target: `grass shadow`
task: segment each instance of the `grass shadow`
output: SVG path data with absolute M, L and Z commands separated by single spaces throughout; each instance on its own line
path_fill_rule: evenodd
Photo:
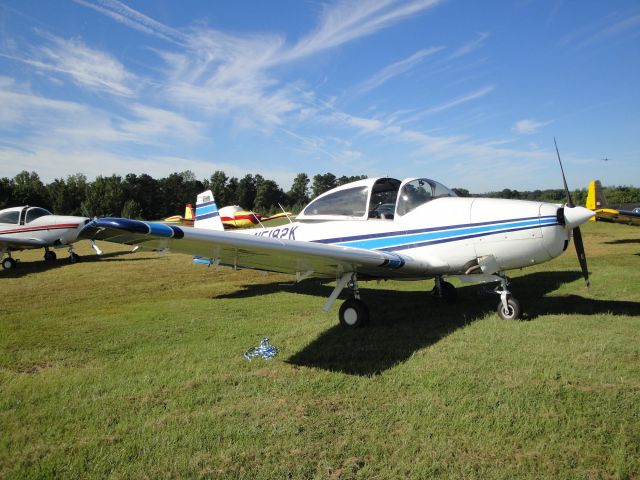
M 0 275 L 9 278 L 16 278 L 35 273 L 46 271 L 71 265 L 66 257 L 61 256 L 54 261 L 44 261 L 46 260 L 22 262 L 17 258 L 18 261 L 17 266 L 9 270 L 0 270 Z M 104 253 L 99 256 L 95 254 L 80 256 L 79 263 L 111 262 L 138 261 L 148 260 L 151 258 L 117 258 L 132 252 L 126 251 L 120 251 L 118 252 Z
M 361 293 L 372 314 L 370 323 L 366 328 L 349 330 L 337 325 L 324 332 L 304 348 L 287 359 L 287 363 L 362 376 L 376 375 L 410 358 L 416 351 L 435 344 L 443 338 L 474 321 L 496 311 L 498 300 L 495 294 L 486 294 L 482 286 L 466 286 L 458 289 L 459 299 L 456 305 L 444 304 L 434 299 L 425 291 L 398 291 L 387 289 L 368 289 L 365 282 L 361 282 Z M 539 272 L 515 278 L 510 289 L 522 303 L 524 310 L 523 320 L 530 321 L 542 315 L 553 314 L 578 314 L 589 315 L 605 313 L 620 315 L 640 315 L 640 303 L 636 302 L 594 300 L 575 295 L 546 297 L 565 283 L 576 281 L 581 277 L 579 272 Z M 292 293 L 311 295 L 326 298 L 332 292 L 333 284 L 326 284 L 316 280 L 292 284 L 279 283 L 244 285 L 242 289 L 215 298 L 243 298 L 285 291 Z

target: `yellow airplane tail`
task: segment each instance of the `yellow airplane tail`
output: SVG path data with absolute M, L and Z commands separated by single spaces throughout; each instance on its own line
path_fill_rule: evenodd
M 586 202 L 586 208 L 590 209 L 595 211 L 596 210 L 608 208 L 608 203 L 604 194 L 603 188 L 599 180 L 595 180 L 590 182 Z M 593 217 L 589 220 L 595 221 L 597 217 Z
M 189 203 L 187 203 L 185 208 L 185 212 L 184 217 L 186 220 L 194 220 L 195 218 L 192 205 Z

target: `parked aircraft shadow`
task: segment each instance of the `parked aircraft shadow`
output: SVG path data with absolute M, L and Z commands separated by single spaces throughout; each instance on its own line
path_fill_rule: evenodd
M 361 282 L 361 294 L 373 315 L 368 328 L 349 330 L 337 325 L 324 332 L 315 340 L 287 360 L 291 364 L 324 369 L 362 376 L 376 375 L 410 358 L 416 351 L 435 344 L 441 339 L 470 323 L 497 309 L 498 297 L 492 294 L 482 294 L 483 288 L 479 286 L 460 287 L 458 304 L 450 305 L 439 302 L 423 291 L 411 292 L 390 290 L 366 289 L 367 283 Z M 593 300 L 576 295 L 547 297 L 548 293 L 556 291 L 562 284 L 582 278 L 578 272 L 539 272 L 513 279 L 511 289 L 521 302 L 525 311 L 523 321 L 531 321 L 541 315 L 550 314 L 576 313 L 586 315 L 611 312 L 615 315 L 640 315 L 640 302 Z M 240 298 L 283 291 L 325 297 L 329 295 L 334 286 L 321 284 L 317 281 L 309 281 L 294 285 L 276 283 L 245 286 L 243 290 L 225 295 L 226 298 Z
M 21 277 L 26 275 L 45 271 L 70 265 L 67 257 L 61 254 L 56 261 L 48 262 L 44 260 L 22 262 L 18 261 L 18 265 L 14 269 L 8 270 L 0 270 L 0 277 L 11 278 Z M 81 256 L 79 263 L 89 263 L 109 261 L 109 262 L 136 261 L 149 260 L 149 258 L 118 258 L 131 252 L 128 251 L 121 251 L 117 252 L 105 253 L 100 256 L 94 254 Z
M 603 242 L 606 244 L 614 245 L 621 244 L 631 244 L 640 243 L 640 237 L 638 238 L 633 238 L 614 240 Z

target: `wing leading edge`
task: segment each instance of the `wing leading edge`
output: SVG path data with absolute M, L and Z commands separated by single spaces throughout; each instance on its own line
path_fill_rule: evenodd
M 261 270 L 329 278 L 348 272 L 356 272 L 378 278 L 426 276 L 429 267 L 406 256 L 388 252 L 323 244 L 224 231 L 215 231 L 173 226 L 159 223 L 117 218 L 105 218 L 91 221 L 80 233 L 79 238 L 109 241 L 157 251 L 169 250 L 210 259 L 220 264 Z

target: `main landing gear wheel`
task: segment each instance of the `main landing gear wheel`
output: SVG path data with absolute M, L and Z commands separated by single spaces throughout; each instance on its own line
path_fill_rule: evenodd
M 454 285 L 443 280 L 440 284 L 440 292 L 436 286 L 432 291 L 433 296 L 440 300 L 441 300 L 448 304 L 452 304 L 456 303 L 457 299 L 457 291 Z
M 2 260 L 2 265 L 3 269 L 8 270 L 12 269 L 16 267 L 16 262 L 13 258 L 9 257 L 6 258 Z
M 339 319 L 342 326 L 349 328 L 358 328 L 368 323 L 369 317 L 369 311 L 365 304 L 360 299 L 350 298 L 343 303 L 339 311 Z
M 80 262 L 80 256 L 77 254 L 73 252 L 71 252 L 69 256 L 69 263 L 73 264 L 78 262 L 79 260 Z
M 46 250 L 44 256 L 44 260 L 49 262 L 54 261 L 55 261 L 57 257 L 55 252 L 54 252 L 50 250 Z
M 497 307 L 497 312 L 501 319 L 506 320 L 515 320 L 519 318 L 521 314 L 521 309 L 519 301 L 514 298 L 509 296 L 506 301 L 507 304 L 506 309 L 501 300 Z

